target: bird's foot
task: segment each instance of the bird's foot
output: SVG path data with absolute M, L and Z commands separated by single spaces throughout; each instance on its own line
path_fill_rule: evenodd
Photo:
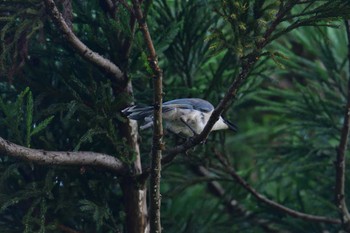
M 187 141 L 191 142 L 191 144 L 195 144 L 195 139 L 197 135 L 198 134 L 194 134 L 193 136 L 187 138 Z
M 207 138 L 206 138 L 200 142 L 201 145 L 205 145 L 207 141 Z

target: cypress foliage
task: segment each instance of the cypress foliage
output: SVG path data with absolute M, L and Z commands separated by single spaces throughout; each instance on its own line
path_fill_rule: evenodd
M 339 144 L 347 98 L 347 84 L 350 76 L 347 47 L 348 41 L 343 21 L 350 15 L 350 5 L 347 0 L 311 1 L 284 0 L 278 1 L 246 0 L 240 1 L 212 0 L 174 1 L 145 1 L 143 8 L 159 58 L 159 65 L 164 71 L 165 100 L 184 97 L 204 98 L 216 105 L 224 97 L 227 88 L 242 70 L 249 59 L 254 56 L 260 58 L 250 71 L 247 79 L 240 88 L 233 103 L 223 114 L 239 126 L 239 133 L 217 132 L 211 134 L 205 144 L 198 145 L 184 156 L 180 155 L 162 172 L 162 223 L 165 232 L 336 232 L 342 229 L 341 225 L 295 218 L 256 199 L 233 179 L 217 158 L 222 155 L 233 168 L 261 194 L 291 209 L 305 213 L 339 219 L 339 213 L 334 201 L 336 148 Z M 130 97 L 111 75 L 85 60 L 75 52 L 51 21 L 42 1 L 29 0 L 24 3 L 19 1 L 0 1 L 0 137 L 26 147 L 56 151 L 93 151 L 112 155 L 129 165 L 135 161 L 136 153 L 128 145 L 120 125 L 126 122 L 120 111 L 134 99 L 138 104 L 150 104 L 152 100 L 152 71 L 148 60 L 146 46 L 140 31 L 130 17 L 127 1 L 72 1 L 73 16 L 65 15 L 77 37 L 91 49 L 119 66 L 132 83 L 134 96 Z M 126 180 L 105 170 L 82 166 L 73 167 L 37 165 L 29 161 L 21 161 L 0 153 L 0 232 L 126 232 L 124 205 L 125 197 L 119 185 Z M 140 131 L 141 164 L 148 168 L 151 140 L 151 131 Z M 167 149 L 182 143 L 183 139 L 167 133 L 165 140 Z M 62 1 L 55 1 L 62 12 L 68 7 Z M 350 188 L 346 184 L 345 194 L 349 194 Z M 130 51 L 124 51 L 130 41 Z M 350 178 L 348 170 L 345 178 Z

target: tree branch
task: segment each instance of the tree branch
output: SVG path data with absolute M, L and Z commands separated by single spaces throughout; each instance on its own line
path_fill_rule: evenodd
M 345 195 L 345 153 L 346 155 L 348 141 L 350 124 L 350 77 L 348 77 L 348 91 L 347 89 L 348 94 L 347 99 L 346 110 L 344 116 L 344 121 L 341 133 L 340 143 L 337 149 L 337 159 L 335 164 L 336 170 L 336 183 L 335 192 L 336 204 L 340 212 L 342 222 L 345 228 L 349 230 L 350 228 L 350 215 L 346 204 Z M 345 20 L 346 29 L 347 33 L 348 41 L 348 62 L 350 63 L 350 20 Z M 350 64 L 349 65 L 349 72 L 350 70 Z
M 150 193 L 151 197 L 150 202 L 150 232 L 155 233 L 161 233 L 160 210 L 161 205 L 160 188 L 161 167 L 161 163 L 163 144 L 162 140 L 163 136 L 162 115 L 162 94 L 163 96 L 162 83 L 163 75 L 161 70 L 158 64 L 158 60 L 157 56 L 150 33 L 145 19 L 141 9 L 141 5 L 139 0 L 132 0 L 135 15 L 141 30 L 149 52 L 149 56 L 148 58 L 150 66 L 153 70 L 154 98 L 153 130 L 153 136 L 151 166 L 150 189 Z
M 96 167 L 105 168 L 119 175 L 123 175 L 126 171 L 124 164 L 116 158 L 106 154 L 91 152 L 73 152 L 53 151 L 49 151 L 34 149 L 27 148 L 10 142 L 0 137 L 0 153 L 16 158 L 31 161 L 39 164 L 52 165 L 69 165 L 84 166 L 84 165 Z
M 102 5 L 106 8 L 104 9 L 114 20 L 116 17 L 116 10 L 117 8 L 115 4 L 112 0 L 104 0 L 102 3 L 104 4 Z
M 293 7 L 298 1 L 287 3 L 285 7 L 280 9 L 275 18 L 271 23 L 271 25 L 264 34 L 262 42 L 258 43 L 255 50 L 251 53 L 245 57 L 241 64 L 241 70 L 237 77 L 234 80 L 223 98 L 214 110 L 210 118 L 202 132 L 191 140 L 189 140 L 183 144 L 176 147 L 170 150 L 166 151 L 166 156 L 162 159 L 162 163 L 166 164 L 170 162 L 174 159 L 176 155 L 189 149 L 200 143 L 205 140 L 208 136 L 212 128 L 223 112 L 230 104 L 237 94 L 238 90 L 243 82 L 247 79 L 256 62 L 259 60 L 261 50 L 270 42 L 270 38 L 272 34 L 277 27 L 281 22 L 283 18 Z
M 257 199 L 263 203 L 276 209 L 284 213 L 293 217 L 298 218 L 309 221 L 320 222 L 335 224 L 340 224 L 341 222 L 340 220 L 326 217 L 307 214 L 297 211 L 296 211 L 278 203 L 271 200 L 261 194 L 253 188 L 242 178 L 238 175 L 232 167 L 227 163 L 223 157 L 223 156 L 216 152 L 214 153 L 226 171 L 234 180 L 251 194 Z
M 96 52 L 93 51 L 84 44 L 74 33 L 69 27 L 65 21 L 62 15 L 59 11 L 54 1 L 55 0 L 44 0 L 45 5 L 48 12 L 51 18 L 56 25 L 64 35 L 67 40 L 72 47 L 78 52 L 78 54 L 88 61 L 94 64 L 108 73 L 112 74 L 118 82 L 124 82 L 124 75 L 122 71 L 116 65 L 106 58 L 105 58 Z
M 208 189 L 210 193 L 222 200 L 223 204 L 224 205 L 227 212 L 231 215 L 248 218 L 251 218 L 252 216 L 251 212 L 244 208 L 244 206 L 240 205 L 238 201 L 232 198 L 227 198 L 226 193 L 226 191 L 218 181 L 213 180 L 208 182 Z M 258 225 L 265 231 L 271 233 L 277 232 L 274 228 L 270 226 L 269 221 L 265 219 L 259 219 L 255 217 L 250 220 L 255 223 L 254 224 Z M 203 177 L 209 178 L 213 178 L 209 170 L 202 166 L 196 166 L 195 168 L 194 166 L 194 171 L 199 175 Z
M 118 0 L 118 2 L 124 6 L 129 12 L 131 16 L 134 15 L 134 11 L 133 10 L 129 5 L 126 1 L 125 3 L 125 0 Z
M 223 112 L 229 105 L 236 96 L 237 92 L 244 80 L 246 80 L 254 65 L 258 61 L 259 57 L 255 51 L 248 57 L 246 61 L 242 63 L 241 68 L 239 75 L 235 78 L 233 82 L 229 88 L 225 96 L 214 110 L 210 118 L 205 127 L 201 133 L 190 140 L 188 140 L 183 144 L 166 151 L 166 156 L 162 160 L 162 164 L 166 164 L 171 162 L 177 154 L 184 152 L 205 140 L 208 136 L 213 126 L 219 118 Z
M 237 203 L 239 202 L 234 199 L 230 199 L 230 200 L 225 197 L 225 193 L 226 193 L 225 189 L 221 186 L 219 182 L 215 180 L 213 180 L 208 182 L 208 186 L 209 190 L 213 195 L 218 197 L 222 200 L 228 211 L 230 213 L 237 212 L 235 213 L 241 216 L 247 216 L 249 213 L 240 205 Z M 212 176 L 209 170 L 202 166 L 197 166 L 193 168 L 195 172 L 202 177 L 212 178 Z

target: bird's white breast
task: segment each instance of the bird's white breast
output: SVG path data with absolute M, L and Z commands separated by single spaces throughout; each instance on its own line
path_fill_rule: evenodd
M 184 109 L 176 108 L 172 110 L 165 113 L 164 112 L 163 118 L 166 124 L 167 129 L 177 134 L 182 134 L 188 136 L 194 136 L 193 130 L 196 134 L 200 134 L 204 128 L 211 114 L 211 112 L 207 113 L 203 113 L 197 110 L 191 109 Z M 193 131 L 191 129 L 192 127 Z

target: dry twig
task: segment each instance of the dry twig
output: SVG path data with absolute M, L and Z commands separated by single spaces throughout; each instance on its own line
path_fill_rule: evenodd
M 341 218 L 343 224 L 346 229 L 350 230 L 350 215 L 346 204 L 345 197 L 345 153 L 346 155 L 348 141 L 350 124 L 350 76 L 348 82 L 347 99 L 346 110 L 345 110 L 343 126 L 342 128 L 340 141 L 339 145 L 337 149 L 337 159 L 335 164 L 336 170 L 336 183 L 335 192 L 336 204 L 340 212 Z M 345 20 L 346 27 L 348 40 L 348 62 L 350 62 L 350 20 Z M 350 63 L 349 65 L 349 72 L 350 70 Z
M 252 187 L 251 187 L 249 183 L 239 176 L 233 168 L 224 157 L 224 156 L 217 152 L 214 153 L 222 165 L 225 170 L 233 179 L 234 180 L 246 190 L 254 196 L 257 200 L 280 211 L 293 217 L 302 219 L 307 221 L 322 222 L 334 224 L 340 224 L 341 222 L 337 219 L 330 218 L 322 216 L 319 216 L 307 214 L 297 211 L 296 211 L 278 203 L 269 199 L 260 193 Z

